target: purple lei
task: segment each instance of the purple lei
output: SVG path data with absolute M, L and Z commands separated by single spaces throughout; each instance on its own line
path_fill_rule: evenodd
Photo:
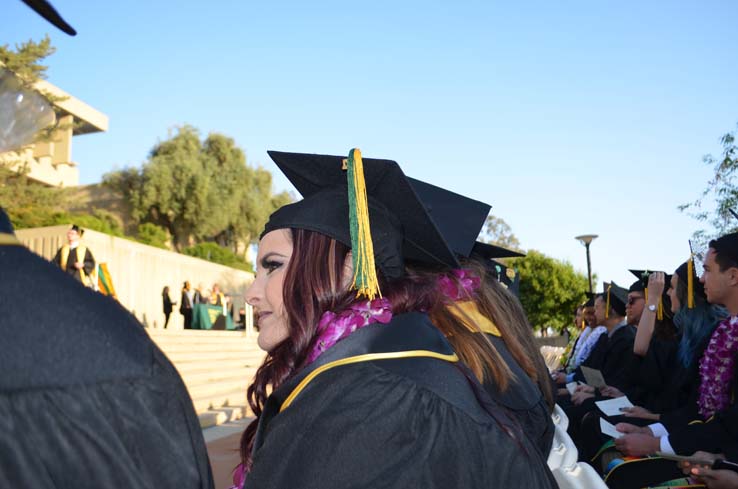
M 469 300 L 480 286 L 481 280 L 473 271 L 465 269 L 454 269 L 451 273 L 452 277 L 445 275 L 439 278 L 438 285 L 442 293 L 449 299 L 454 302 L 464 300 Z
M 724 409 L 730 404 L 731 390 L 736 357 L 738 350 L 738 316 L 733 316 L 720 323 L 714 332 L 700 362 L 699 370 L 701 379 L 698 404 L 700 414 L 706 419 L 710 417 L 716 412 Z
M 311 363 L 332 346 L 358 329 L 377 322 L 385 324 L 389 323 L 392 318 L 391 302 L 385 298 L 378 298 L 371 301 L 365 299 L 353 303 L 346 309 L 338 313 L 327 311 L 321 317 L 317 330 L 318 334 L 313 347 L 307 358 L 306 364 Z

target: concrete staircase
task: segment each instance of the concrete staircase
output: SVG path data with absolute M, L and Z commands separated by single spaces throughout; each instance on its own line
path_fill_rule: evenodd
M 239 419 L 247 414 L 246 390 L 264 357 L 264 352 L 257 347 L 255 334 L 248 338 L 244 332 L 201 330 L 177 330 L 146 328 L 149 335 L 174 364 L 184 380 L 203 428 Z

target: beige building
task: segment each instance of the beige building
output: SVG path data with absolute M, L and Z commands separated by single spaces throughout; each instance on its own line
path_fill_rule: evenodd
M 56 132 L 52 141 L 33 144 L 19 151 L 0 154 L 0 163 L 7 162 L 12 169 L 20 169 L 25 165 L 28 169 L 30 178 L 49 185 L 69 187 L 79 185 L 79 172 L 77 166 L 72 157 L 72 140 L 73 136 L 107 131 L 109 122 L 107 116 L 80 100 L 70 95 L 47 81 L 41 80 L 36 85 L 39 90 L 65 99 L 55 103 L 55 110 L 60 128 Z

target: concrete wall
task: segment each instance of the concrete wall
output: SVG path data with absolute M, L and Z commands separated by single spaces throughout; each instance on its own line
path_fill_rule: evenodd
M 84 233 L 83 242 L 93 254 L 97 263 L 107 263 L 119 301 L 142 322 L 150 327 L 162 327 L 164 319 L 161 293 L 164 286 L 169 286 L 172 300 L 180 303 L 182 282 L 189 280 L 193 287 L 200 283 L 209 290 L 215 282 L 220 285 L 221 290 L 233 296 L 235 314 L 244 304 L 244 292 L 253 279 L 253 274 L 195 258 L 89 230 Z M 20 241 L 32 251 L 49 260 L 53 259 L 59 247 L 66 243 L 66 233 L 70 226 L 62 225 L 47 227 L 18 230 L 16 234 Z M 182 329 L 183 317 L 178 313 L 179 303 L 170 317 L 169 328 Z M 253 327 L 249 320 L 246 331 L 251 335 Z M 251 320 L 251 315 L 247 313 L 247 319 Z

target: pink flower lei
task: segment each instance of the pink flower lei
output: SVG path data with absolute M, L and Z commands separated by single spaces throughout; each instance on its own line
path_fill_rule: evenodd
M 454 302 L 459 301 L 470 300 L 481 285 L 481 279 L 473 271 L 466 269 L 453 269 L 450 275 L 444 275 L 438 279 L 438 285 L 444 296 Z
M 705 420 L 710 417 L 716 412 L 726 408 L 730 404 L 732 383 L 738 349 L 738 316 L 733 316 L 720 323 L 714 332 L 700 362 L 699 371 L 701 378 L 698 403 L 699 412 Z
M 311 363 L 332 346 L 358 329 L 377 322 L 387 324 L 392 320 L 392 307 L 390 301 L 386 298 L 378 298 L 370 301 L 366 299 L 355 302 L 346 309 L 338 313 L 327 311 L 321 317 L 317 330 L 318 334 L 313 347 L 307 358 L 306 364 Z

